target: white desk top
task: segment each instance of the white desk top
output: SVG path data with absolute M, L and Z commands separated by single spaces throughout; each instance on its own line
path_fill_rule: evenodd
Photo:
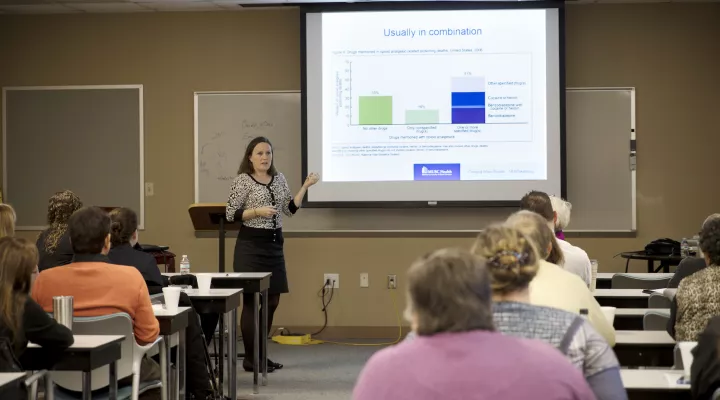
M 675 346 L 675 340 L 665 331 L 645 331 L 623 330 L 616 330 L 615 334 L 616 336 L 616 345 L 662 345 Z
M 153 307 L 154 316 L 164 318 L 169 318 L 177 316 L 191 309 L 191 307 L 178 307 L 177 312 L 171 313 L 166 310 L 162 304 L 154 304 Z
M 273 274 L 269 272 L 263 272 L 261 273 L 191 273 L 194 275 L 205 275 L 210 276 L 214 279 L 220 279 L 224 278 L 237 279 L 260 280 L 271 276 Z M 179 273 L 162 273 L 162 275 L 170 277 L 175 276 L 182 275 Z
M 617 308 L 615 312 L 615 317 L 643 316 L 650 311 L 661 313 L 670 316 L 670 310 L 666 308 Z
M 211 289 L 207 291 L 201 291 L 198 289 L 188 289 L 183 291 L 190 297 L 215 298 L 227 298 L 242 292 L 242 289 Z
M 27 376 L 27 373 L 0 373 L 0 387 L 4 386 L 11 383 L 22 380 Z
M 683 375 L 683 371 L 663 369 L 621 369 L 621 378 L 626 389 L 658 389 L 683 391 L 691 389 L 689 384 L 676 384 L 677 380 Z
M 661 279 L 670 277 L 674 276 L 674 273 L 631 273 L 625 274 L 623 275 L 628 275 L 632 277 L 641 278 L 654 278 Z M 597 273 L 597 280 L 611 280 L 614 275 L 619 273 Z
M 596 289 L 593 293 L 594 297 L 599 298 L 599 297 L 610 298 L 648 298 L 650 294 L 644 293 L 642 289 Z
M 123 341 L 126 337 L 122 335 L 74 335 L 74 344 L 69 348 L 73 350 L 90 350 L 101 347 L 116 342 Z M 42 346 L 32 343 L 28 343 L 28 348 L 39 348 Z

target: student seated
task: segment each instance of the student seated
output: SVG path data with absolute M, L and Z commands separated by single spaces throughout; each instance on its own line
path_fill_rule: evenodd
M 140 250 L 134 249 L 138 241 L 138 224 L 137 214 L 129 208 L 118 208 L 109 213 L 111 220 L 111 241 L 112 247 L 107 255 L 113 264 L 135 267 L 142 274 L 151 294 L 162 293 L 163 280 L 154 257 Z M 212 391 L 203 348 L 202 330 L 196 312 L 191 308 L 189 315 L 189 324 L 186 330 L 186 342 L 187 392 L 192 395 L 194 399 L 201 399 L 212 398 Z M 179 306 L 192 307 L 191 299 L 184 293 L 180 294 Z M 216 324 L 218 318 L 213 315 Z
M 591 283 L 591 262 L 586 252 L 580 248 L 558 238 L 556 242 L 564 256 L 563 262 L 558 264 L 566 270 L 579 276 L 588 288 Z M 549 227 L 554 233 L 558 217 L 557 213 L 553 210 L 552 202 L 550 198 L 546 193 L 538 191 L 532 191 L 521 199 L 521 210 L 526 210 L 534 212 L 538 214 L 544 218 Z
M 696 348 L 692 351 L 693 355 L 693 362 L 691 366 L 691 393 L 693 399 L 702 400 L 711 400 L 715 391 L 720 389 L 720 316 L 716 316 L 709 321 L 707 326 L 699 336 Z
M 36 279 L 32 292 L 32 297 L 45 311 L 50 312 L 53 307 L 53 296 L 74 296 L 74 315 L 78 317 L 89 317 L 120 313 L 128 313 L 132 319 L 135 339 L 141 346 L 155 341 L 159 333 L 159 324 L 154 315 L 147 287 L 141 274 L 134 268 L 112 264 L 107 256 L 111 246 L 110 219 L 106 212 L 97 207 L 85 207 L 72 214 L 68 221 L 67 229 L 74 255 L 72 263 L 59 268 L 52 268 L 41 272 Z M 160 379 L 160 369 L 158 364 L 148 358 L 144 358 L 141 367 L 141 381 L 152 381 Z M 142 397 L 151 397 L 160 389 L 145 392 Z
M 541 340 L 559 349 L 584 375 L 598 400 L 622 400 L 628 398 L 620 376 L 619 362 L 608 344 L 586 319 L 579 315 L 560 309 L 530 304 L 529 286 L 539 268 L 539 257 L 534 246 L 523 234 L 512 228 L 500 226 L 492 226 L 485 229 L 478 237 L 474 247 L 475 253 L 485 258 L 487 267 L 490 273 L 493 296 L 493 316 L 495 327 L 499 332 L 513 336 Z
M 353 395 L 354 400 L 429 400 L 462 399 L 488 400 L 537 398 L 540 393 L 543 400 L 591 400 L 594 396 L 580 373 L 555 349 L 545 343 L 507 336 L 494 332 L 491 308 L 491 289 L 485 261 L 464 251 L 444 249 L 414 261 L 407 274 L 408 294 L 408 308 L 405 313 L 412 325 L 416 338 L 379 351 L 372 356 L 359 376 Z
M 551 201 L 553 211 L 555 216 L 554 219 L 554 230 L 557 239 L 565 240 L 564 229 L 566 229 L 569 224 L 571 216 L 572 204 L 569 202 L 557 196 L 549 196 Z
M 671 304 L 671 313 L 669 326 L 674 328 L 674 332 L 670 332 L 678 342 L 683 341 L 697 341 L 699 335 L 706 327 L 711 318 L 720 315 L 720 219 L 715 218 L 704 224 L 700 233 L 699 246 L 704 256 L 707 267 L 684 278 L 680 283 L 675 296 Z
M 126 208 L 118 208 L 111 211 L 109 214 L 111 221 L 111 248 L 108 254 L 109 259 L 113 264 L 129 266 L 135 267 L 142 275 L 148 287 L 154 286 L 160 288 L 160 293 L 163 286 L 163 279 L 154 257 L 149 254 L 135 249 L 134 247 L 138 242 L 138 219 L 136 214 L 133 210 Z
M 53 319 L 31 298 L 30 293 L 32 275 L 36 273 L 37 269 L 38 254 L 35 245 L 24 239 L 9 237 L 0 238 L 0 298 L 4 300 L 0 305 L 0 337 L 8 339 L 13 345 L 13 349 L 22 364 L 23 354 L 29 341 L 46 348 L 64 350 L 74 343 L 72 332 L 64 326 L 59 324 Z
M 39 269 L 41 271 L 58 266 L 69 264 L 73 258 L 73 254 L 69 236 L 67 233 L 69 219 L 72 214 L 83 206 L 78 196 L 68 189 L 54 194 L 49 200 L 47 216 L 47 221 L 48 227 L 40 233 L 36 244 L 40 254 Z
M 681 281 L 685 278 L 705 268 L 707 264 L 703 255 L 699 254 L 695 257 L 686 257 L 679 263 L 672 277 L 667 286 L 669 288 L 678 288 Z M 716 213 L 707 217 L 701 226 L 701 230 L 709 222 L 716 219 L 720 219 L 720 214 Z
M 537 273 L 530 283 L 530 303 L 534 305 L 552 307 L 578 314 L 581 309 L 587 309 L 589 321 L 612 347 L 615 343 L 615 330 L 605 316 L 599 304 L 583 281 L 576 275 L 561 268 L 557 265 L 549 261 L 554 261 L 553 250 L 558 249 L 555 236 L 543 217 L 533 212 L 527 211 L 520 211 L 511 215 L 504 224 L 521 232 L 536 248 L 540 257 Z
M 2 203 L 0 206 L 0 238 L 8 236 L 14 236 L 15 232 L 16 214 L 12 206 Z

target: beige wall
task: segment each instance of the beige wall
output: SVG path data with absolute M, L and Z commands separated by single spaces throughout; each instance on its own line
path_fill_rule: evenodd
M 295 10 L 212 13 L 26 16 L 0 16 L 0 86 L 20 85 L 145 84 L 145 181 L 155 183 L 155 196 L 146 199 L 146 231 L 141 234 L 143 242 L 169 244 L 174 252 L 190 254 L 194 271 L 216 271 L 216 240 L 195 238 L 186 210 L 193 199 L 193 90 L 276 90 L 300 88 L 299 12 Z M 601 271 L 619 271 L 625 263 L 611 257 L 620 251 L 638 249 L 650 239 L 662 236 L 678 237 L 693 234 L 706 215 L 719 210 L 715 152 L 720 142 L 717 120 L 720 98 L 720 4 L 653 4 L 572 6 L 567 11 L 567 86 L 633 86 L 637 88 L 638 170 L 638 238 L 575 240 L 601 262 Z M 285 242 L 291 293 L 283 299 L 275 324 L 283 326 L 317 326 L 323 322 L 317 292 L 324 272 L 341 273 L 341 286 L 329 310 L 331 327 L 392 327 L 398 322 L 390 291 L 383 289 L 387 273 L 398 273 L 401 290 L 406 267 L 419 253 L 443 246 L 467 246 L 472 238 L 290 238 Z M 370 272 L 370 289 L 359 289 L 359 272 Z M 404 306 L 403 291 L 394 292 L 399 308 Z M 230 266 L 234 240 L 228 240 L 227 257 Z

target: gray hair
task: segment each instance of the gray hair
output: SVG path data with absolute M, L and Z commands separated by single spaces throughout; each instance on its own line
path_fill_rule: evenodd
M 550 196 L 550 198 L 553 210 L 557 215 L 557 219 L 555 225 L 556 229 L 564 230 L 569 225 L 570 221 L 572 207 L 571 203 L 559 197 L 555 196 Z
M 522 210 L 514 213 L 507 219 L 504 225 L 516 229 L 526 236 L 531 242 L 542 259 L 557 265 L 562 265 L 564 262 L 564 256 L 558 244 L 554 233 L 548 225 L 547 220 L 540 215 L 534 212 L 526 210 Z M 547 250 L 550 245 L 553 245 L 550 251 Z
M 704 220 L 704 221 L 701 227 L 701 230 L 703 227 L 704 229 L 707 224 L 716 219 L 719 219 L 720 217 L 720 213 L 715 213 L 710 215 Z
M 494 331 L 491 307 L 492 295 L 489 276 L 485 260 L 466 251 L 453 249 L 441 249 L 420 258 L 413 263 L 407 274 L 408 288 L 408 307 L 405 312 L 405 317 L 415 316 L 417 325 L 416 330 L 418 335 L 431 335 L 444 332 L 461 332 L 475 330 Z

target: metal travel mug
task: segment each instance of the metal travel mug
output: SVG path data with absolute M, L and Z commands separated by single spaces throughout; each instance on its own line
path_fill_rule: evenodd
M 57 296 L 53 298 L 53 317 L 59 324 L 63 325 L 72 330 L 73 318 L 73 296 Z

